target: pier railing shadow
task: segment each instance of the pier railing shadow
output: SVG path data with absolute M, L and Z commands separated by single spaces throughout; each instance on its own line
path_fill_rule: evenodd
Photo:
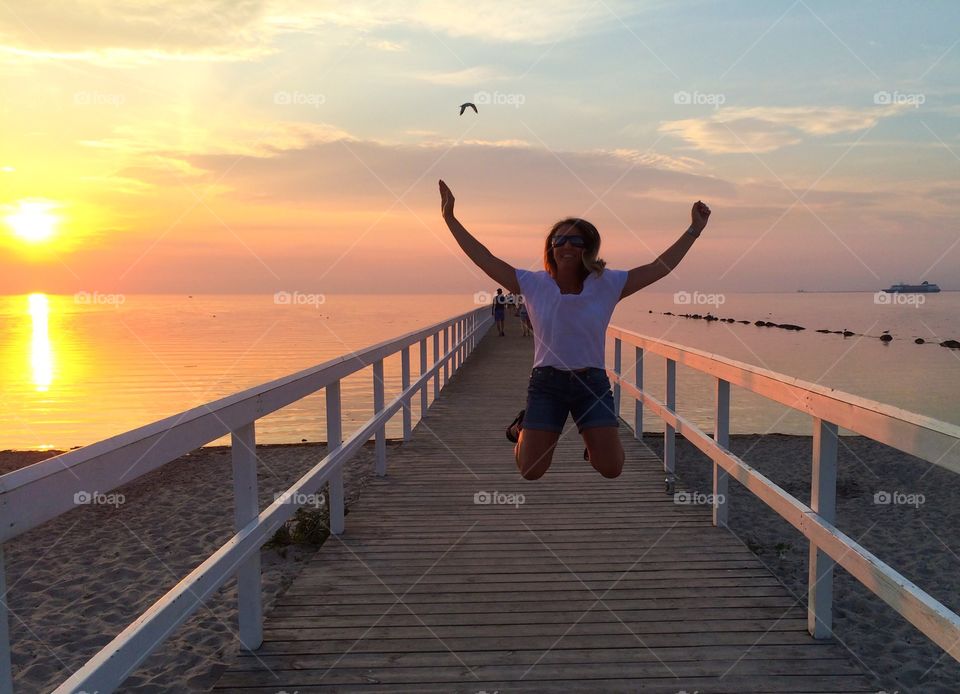
M 960 427 L 955 425 L 700 350 L 611 326 L 606 336 L 614 340 L 614 365 L 609 371 L 617 414 L 624 394 L 635 399 L 633 430 L 635 438 L 642 439 L 644 406 L 663 420 L 665 489 L 672 494 L 675 469 L 675 436 L 679 433 L 713 461 L 713 525 L 727 527 L 729 478 L 733 478 L 799 531 L 809 540 L 808 605 L 808 632 L 822 640 L 832 635 L 833 569 L 838 564 L 954 658 L 960 662 L 960 617 L 848 536 L 835 526 L 838 435 L 839 426 L 959 474 L 960 466 Z M 806 505 L 732 453 L 729 446 L 731 384 L 811 416 L 813 441 L 810 506 Z M 716 378 L 713 437 L 676 412 L 676 367 L 678 363 Z M 645 352 L 666 358 L 665 403 L 643 389 L 643 360 Z M 623 369 L 623 344 L 634 346 L 633 382 L 624 376 Z
M 344 530 L 343 466 L 374 436 L 376 475 L 386 475 L 386 424 L 402 409 L 404 441 L 411 436 L 411 400 L 419 394 L 421 414 L 427 413 L 430 381 L 435 399 L 493 323 L 489 308 L 479 308 L 353 353 L 197 407 L 91 445 L 50 458 L 0 477 L 0 593 L 7 593 L 1 544 L 77 507 L 90 493 L 105 494 L 230 433 L 235 501 L 234 518 L 235 534 L 145 611 L 56 689 L 55 693 L 112 691 L 214 592 L 236 575 L 238 583 L 239 640 L 245 649 L 256 649 L 262 642 L 260 547 L 313 495 L 329 483 L 330 532 L 339 536 Z M 323 389 L 325 393 L 327 454 L 264 510 L 258 509 L 256 421 Z M 344 441 L 341 426 L 341 380 L 372 365 L 373 415 Z M 0 692 L 13 692 L 6 598 L 0 604 Z M 401 362 L 401 391 L 390 403 L 385 403 L 384 360 L 399 353 Z M 410 352 L 419 343 L 419 376 L 411 383 Z M 428 366 L 428 341 L 432 343 L 432 359 Z

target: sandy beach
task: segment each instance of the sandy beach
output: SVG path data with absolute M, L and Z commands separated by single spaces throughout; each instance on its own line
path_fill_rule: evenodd
M 5 547 L 7 585 L 9 590 L 10 632 L 15 688 L 18 692 L 50 692 L 233 534 L 233 497 L 229 447 L 211 447 L 197 450 L 122 488 L 123 504 L 82 506 L 9 542 Z M 207 691 L 217 679 L 226 661 L 238 650 L 235 582 L 230 581 L 188 620 L 127 680 L 121 691 L 155 692 Z M 260 505 L 261 509 L 325 455 L 324 444 L 258 445 Z M 276 596 L 287 586 L 315 549 L 294 545 L 279 549 L 262 550 L 264 609 L 269 610 Z M 373 473 L 373 449 L 369 443 L 345 466 L 345 495 L 348 508 Z M 57 453 L 0 451 L 0 472 L 5 473 Z
M 955 474 L 867 438 L 842 436 L 838 454 L 837 523 L 838 528 L 955 612 L 960 608 L 960 484 Z M 886 691 L 951 694 L 960 690 L 960 664 L 840 567 L 834 573 L 834 634 L 863 668 L 874 676 L 877 688 Z M 808 542 L 801 534 L 743 487 L 730 482 L 729 527 L 795 596 L 799 604 L 806 606 Z M 772 434 L 730 436 L 730 450 L 803 502 L 809 504 L 812 437 Z M 712 462 L 689 442 L 677 436 L 676 472 L 688 490 L 709 494 L 712 490 Z M 662 456 L 663 434 L 645 434 L 644 441 L 658 456 Z M 875 495 L 885 493 L 892 503 L 875 503 Z
M 196 451 L 120 490 L 126 496 L 121 506 L 84 506 L 9 543 L 6 548 L 14 671 L 18 691 L 50 691 L 232 534 L 232 495 L 229 449 L 220 447 Z M 951 608 L 957 610 L 960 591 L 960 538 L 956 479 L 951 473 L 861 437 L 844 438 L 839 457 L 838 527 Z M 955 692 L 960 673 L 959 665 L 846 573 L 836 571 L 834 626 L 837 638 L 875 679 L 878 690 L 909 692 Z M 229 583 L 130 677 L 121 691 L 207 691 L 237 651 L 235 588 Z M 805 604 L 807 547 L 800 534 L 733 482 L 730 495 L 730 528 L 798 598 Z M 810 438 L 795 435 L 731 436 L 731 449 L 800 499 L 808 501 Z M 262 507 L 324 455 L 323 444 L 261 446 L 260 494 Z M 267 611 L 314 549 L 295 547 L 263 550 L 264 605 Z M 688 489 L 709 493 L 711 474 L 707 459 L 683 439 L 677 439 L 677 471 Z M 348 507 L 372 475 L 372 449 L 367 447 L 347 466 L 345 484 Z M 0 469 L 4 472 L 46 457 L 52 453 L 0 452 Z M 874 493 L 923 494 L 922 504 L 874 504 Z M 644 437 L 651 449 L 660 454 L 662 435 Z

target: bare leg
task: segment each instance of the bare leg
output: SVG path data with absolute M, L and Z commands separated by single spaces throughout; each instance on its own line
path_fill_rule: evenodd
M 618 434 L 618 427 L 595 427 L 583 430 L 582 435 L 589 452 L 591 465 L 606 478 L 614 478 L 620 476 L 625 460 L 625 455 Z
M 540 478 L 547 470 L 552 462 L 552 458 L 560 433 L 548 431 L 529 429 L 522 429 L 517 443 L 515 447 L 515 457 L 519 471 L 525 479 L 532 480 Z

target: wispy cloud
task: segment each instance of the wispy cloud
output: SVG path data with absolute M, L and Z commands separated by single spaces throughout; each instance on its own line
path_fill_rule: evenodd
M 434 84 L 459 86 L 466 85 L 472 86 L 495 80 L 504 79 L 508 77 L 490 66 L 474 66 L 454 71 L 442 72 L 427 72 L 411 73 L 409 77 Z
M 707 117 L 663 122 L 659 127 L 660 132 L 681 138 L 695 148 L 712 153 L 764 153 L 803 142 L 804 135 L 820 136 L 859 131 L 872 127 L 882 118 L 895 115 L 905 110 L 907 106 L 889 105 L 862 109 L 817 106 L 729 108 L 721 109 Z
M 468 38 L 482 41 L 545 44 L 586 33 L 614 20 L 613 9 L 622 17 L 637 10 L 614 0 L 585 8 L 576 0 L 559 0 L 545 7 L 502 0 L 479 0 L 463 5 L 438 0 L 417 2 L 387 1 L 375 5 L 338 3 L 326 6 L 307 0 L 194 0 L 188 3 L 175 3 L 164 0 L 104 0 L 93 5 L 55 0 L 32 0 L 28 3 L 9 4 L 0 16 L 0 58 L 9 62 L 67 60 L 119 66 L 164 61 L 247 61 L 276 52 L 275 38 L 288 33 L 328 34 L 342 40 L 345 31 L 363 39 L 368 48 L 395 53 L 406 49 L 405 43 L 374 35 L 379 31 L 400 28 L 439 33 L 452 38 Z

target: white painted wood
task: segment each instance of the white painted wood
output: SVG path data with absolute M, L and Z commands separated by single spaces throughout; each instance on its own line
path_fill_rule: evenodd
M 326 410 L 326 427 L 327 449 L 328 455 L 342 445 L 341 385 L 339 380 L 328 385 L 325 390 Z M 341 535 L 344 530 L 344 489 L 342 464 L 329 479 L 329 505 L 330 530 L 333 535 Z
M 449 360 L 447 356 L 449 351 L 450 333 L 451 327 L 448 325 L 443 328 L 443 373 L 444 371 L 443 385 L 445 385 L 449 382 L 450 374 Z
M 614 371 L 618 377 L 614 382 L 613 388 L 614 406 L 614 412 L 619 418 L 621 411 L 621 389 L 619 376 L 622 374 L 622 340 L 619 338 L 614 338 Z
M 635 347 L 635 368 L 634 372 L 635 376 L 634 382 L 639 390 L 643 390 L 643 347 Z M 635 399 L 634 404 L 635 415 L 634 416 L 634 437 L 642 441 L 643 433 L 643 407 L 641 402 Z
M 717 379 L 715 410 L 715 420 L 714 439 L 720 447 L 725 449 L 729 448 L 730 390 L 730 383 L 722 379 Z M 727 527 L 729 494 L 728 473 L 716 463 L 713 463 L 713 522 L 715 526 Z
M 730 452 L 719 447 L 710 437 L 650 394 L 640 392 L 628 381 L 623 381 L 623 387 L 631 396 L 640 398 L 649 409 L 673 426 L 675 430 L 727 471 L 729 475 L 765 503 L 846 570 L 954 658 L 960 662 L 960 617 L 878 558 L 777 485 Z
M 367 421 L 338 449 L 330 453 L 289 488 L 285 493 L 259 514 L 258 518 L 236 534 L 155 603 L 55 690 L 56 694 L 73 694 L 78 691 L 108 692 L 120 685 L 152 651 L 233 575 L 248 556 L 259 549 L 298 508 L 289 499 L 305 498 L 317 493 L 344 462 L 357 453 L 379 426 L 402 406 L 399 397 L 387 406 L 381 416 Z
M 456 322 L 456 342 L 457 346 L 456 355 L 456 363 L 455 370 L 459 370 L 463 362 L 463 343 L 464 323 L 462 319 Z
M 670 424 L 665 425 L 664 442 L 664 471 L 668 474 L 668 479 L 672 480 L 675 473 L 675 428 Z M 676 408 L 676 362 L 672 359 L 666 359 L 666 403 L 668 409 L 674 412 Z
M 386 475 L 386 444 L 385 421 L 376 429 L 375 440 L 375 470 L 377 476 L 382 477 Z M 384 368 L 382 359 L 373 364 L 374 398 L 374 417 L 380 414 L 384 407 Z
M 438 385 L 441 365 L 438 361 L 389 404 L 384 405 L 382 359 L 432 335 L 436 347 L 440 330 L 449 331 L 454 318 L 204 405 L 0 477 L 0 536 L 9 539 L 74 507 L 73 495 L 79 491 L 106 491 L 126 483 L 226 433 L 232 433 L 237 534 L 158 601 L 62 685 L 56 691 L 109 691 L 119 685 L 172 631 L 229 578 L 238 576 L 241 643 L 246 648 L 255 648 L 262 640 L 259 548 L 299 507 L 289 499 L 305 498 L 317 493 L 325 482 L 330 484 L 331 531 L 343 532 L 342 465 L 374 434 L 381 433 L 380 462 L 385 473 L 385 423 L 433 378 Z M 323 388 L 327 389 L 327 425 L 328 455 L 263 512 L 258 514 L 255 441 L 255 420 Z M 380 384 L 380 402 L 376 413 L 341 447 L 340 379 L 372 364 L 380 376 L 374 379 L 374 396 Z M 10 679 L 9 657 L 0 656 L 0 691 L 9 691 L 2 678 Z M 0 642 L 8 645 L 6 620 L 0 619 Z M 5 579 L 0 571 L 0 595 Z
M 838 429 L 836 425 L 818 418 L 814 418 L 810 508 L 829 524 L 835 523 Z M 826 639 L 832 637 L 833 560 L 818 548 L 812 539 L 809 543 L 808 580 L 808 630 L 816 639 Z
M 6 596 L 7 592 L 5 563 L 3 546 L 0 544 L 0 596 L 4 597 L 0 601 L 0 692 L 7 694 L 13 692 L 12 663 L 11 658 L 9 632 L 9 619 Z
M 434 365 L 438 364 L 440 360 L 439 347 L 439 332 L 434 332 L 432 339 L 432 352 Z M 440 389 L 440 378 L 439 371 L 433 380 L 434 392 L 434 401 L 439 397 Z
M 73 508 L 73 494 L 86 490 L 109 491 L 229 432 L 249 437 L 254 451 L 254 421 L 320 389 L 370 365 L 380 372 L 380 402 L 373 415 L 343 446 L 334 449 L 286 492 L 287 499 L 316 493 L 325 482 L 331 485 L 331 505 L 342 466 L 373 435 L 382 433 L 382 466 L 385 474 L 385 425 L 432 376 L 438 394 L 441 368 L 446 372 L 453 358 L 449 338 L 455 322 L 482 317 L 468 336 L 473 340 L 492 326 L 492 318 L 478 313 L 480 309 L 190 410 L 0 477 L 0 540 L 7 539 Z M 664 405 L 638 387 L 615 375 L 618 385 L 660 417 L 800 531 L 828 557 L 837 562 L 959 661 L 960 657 L 960 618 L 834 527 L 824 516 L 827 485 L 821 453 L 818 511 L 799 502 L 677 414 L 671 393 Z M 647 349 L 682 363 L 819 417 L 955 471 L 960 468 L 959 427 L 689 348 L 611 328 L 611 332 L 630 344 Z M 293 513 L 297 507 L 281 498 L 264 510 L 74 674 L 57 692 L 113 690 L 200 604 L 259 553 L 259 548 Z M 388 404 L 384 404 L 383 359 L 432 334 L 435 359 L 431 368 Z M 444 353 L 437 359 L 439 332 L 444 331 Z M 331 419 L 328 408 L 328 442 L 341 436 L 330 432 Z
M 405 346 L 401 351 L 401 390 L 406 392 L 410 383 L 410 357 L 409 346 Z M 404 401 L 404 406 L 402 412 L 402 436 L 404 441 L 409 441 L 411 437 L 412 421 L 410 398 L 408 396 Z
M 234 512 L 235 530 L 239 531 L 259 516 L 255 424 L 251 422 L 231 433 L 231 453 L 234 483 L 235 508 Z M 262 597 L 260 555 L 259 551 L 250 554 L 237 569 L 239 636 L 242 647 L 252 651 L 259 647 L 263 641 L 262 624 Z
M 419 344 L 419 355 L 420 359 L 419 366 L 421 376 L 427 371 L 427 339 L 424 337 Z M 420 390 L 421 399 L 420 408 L 420 414 L 421 418 L 425 417 L 428 409 L 428 381 L 424 381 L 422 388 Z
M 607 335 L 623 338 L 627 343 L 641 346 L 651 352 L 724 380 L 815 417 L 820 417 L 835 424 L 960 474 L 960 426 L 944 422 L 895 407 L 706 352 L 611 326 Z
M 79 449 L 73 450 L 0 476 L 0 542 L 6 541 L 75 507 L 74 498 L 77 493 L 96 491 L 103 493 L 130 482 L 203 445 L 228 434 L 235 429 L 310 395 L 330 383 L 356 372 L 437 330 L 450 330 L 451 319 L 298 372 L 214 401 Z
M 462 324 L 459 320 L 455 323 L 454 338 L 454 343 L 455 347 L 454 354 L 454 372 L 458 371 L 462 363 L 462 348 L 461 344 L 462 336 Z

